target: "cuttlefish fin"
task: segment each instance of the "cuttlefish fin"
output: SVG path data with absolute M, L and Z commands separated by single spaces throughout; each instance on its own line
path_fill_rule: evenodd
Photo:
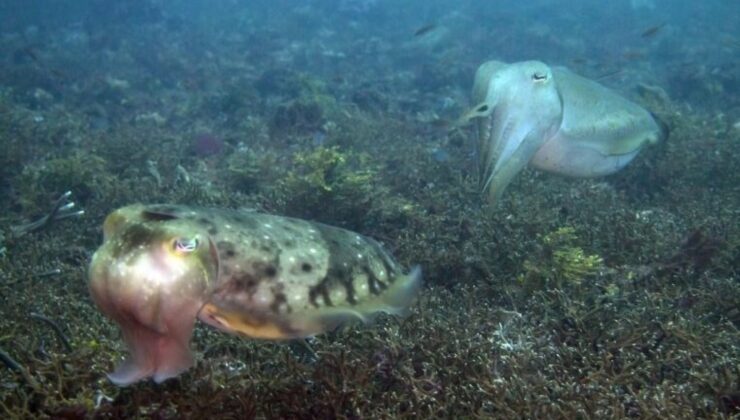
M 380 296 L 375 299 L 352 306 L 329 307 L 313 310 L 307 310 L 277 319 L 269 313 L 218 301 L 206 303 L 201 309 L 198 316 L 205 323 L 227 332 L 254 338 L 277 340 L 303 338 L 334 330 L 343 325 L 354 323 L 370 323 L 380 312 L 398 316 L 406 316 L 409 311 L 408 307 L 418 292 L 422 285 L 421 268 L 415 267 L 411 272 L 399 278 Z
M 264 314 L 248 310 L 244 310 L 237 307 L 225 307 L 208 301 L 201 309 L 198 316 L 200 320 L 214 327 L 226 332 L 252 338 L 256 338 L 272 340 L 280 340 L 289 338 L 293 338 L 287 333 L 285 327 L 271 320 Z
M 414 266 L 408 274 L 400 277 L 393 283 L 377 298 L 354 306 L 342 307 L 330 307 L 304 317 L 298 325 L 301 330 L 311 332 L 310 336 L 321 332 L 332 331 L 347 325 L 371 323 L 382 313 L 405 318 L 410 312 L 409 308 L 412 301 L 417 295 L 422 285 L 422 274 L 420 266 Z

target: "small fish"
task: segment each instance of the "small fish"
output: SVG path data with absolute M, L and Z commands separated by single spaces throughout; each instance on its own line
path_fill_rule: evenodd
M 740 41 L 737 40 L 730 36 L 724 36 L 721 41 L 724 46 L 740 49 Z
M 641 37 L 644 38 L 649 38 L 653 37 L 658 34 L 663 27 L 667 25 L 666 21 L 662 23 L 654 26 L 652 26 L 646 29 L 641 33 Z
M 641 60 L 645 58 L 645 53 L 641 51 L 629 50 L 627 50 L 623 52 L 622 56 L 624 60 L 631 61 Z
M 49 68 L 49 72 L 57 79 L 58 79 L 63 82 L 68 80 L 68 76 L 62 71 L 58 69 L 54 68 Z
M 303 220 L 254 212 L 169 205 L 131 205 L 111 213 L 104 222 L 104 242 L 93 256 L 89 271 L 89 289 L 98 308 L 119 325 L 130 355 L 108 378 L 117 385 L 123 386 L 151 377 L 158 383 L 178 375 L 192 366 L 193 358 L 189 345 L 196 319 L 227 332 L 253 338 L 277 340 L 306 338 L 354 321 L 369 322 L 380 313 L 404 315 L 421 286 L 421 270 L 417 267 L 406 274 L 378 243 L 371 239 L 343 229 Z
M 414 31 L 414 37 L 419 37 L 424 35 L 436 29 L 439 26 L 435 23 L 430 23 L 420 27 Z
M 624 72 L 624 69 L 617 69 L 605 73 L 598 76 L 593 79 L 596 81 L 602 81 L 606 79 L 608 79 L 621 74 Z

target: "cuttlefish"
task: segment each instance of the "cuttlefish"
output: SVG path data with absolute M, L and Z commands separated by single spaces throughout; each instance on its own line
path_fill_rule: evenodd
M 89 270 L 89 287 L 93 299 L 100 310 L 119 325 L 130 356 L 109 377 L 115 384 L 124 386 L 146 378 L 159 382 L 178 375 L 194 364 L 190 343 L 196 319 L 224 331 L 254 338 L 276 340 L 302 338 L 325 332 L 351 321 L 369 322 L 380 313 L 404 315 L 421 285 L 421 273 L 418 267 L 406 274 L 376 241 L 348 230 L 298 219 L 253 212 L 168 205 L 131 205 L 112 212 L 104 222 L 104 242 L 93 256 Z
M 553 173 L 576 177 L 598 177 L 614 173 L 627 165 L 645 145 L 658 142 L 667 135 L 667 131 L 647 110 L 599 84 L 576 74 L 563 67 L 551 67 L 539 61 L 527 61 L 509 64 L 497 61 L 490 61 L 481 65 L 476 72 L 472 95 L 475 106 L 462 116 L 458 124 L 465 124 L 472 120 L 477 121 L 480 177 L 483 192 L 488 194 L 489 203 L 496 203 L 513 178 L 526 166 Z

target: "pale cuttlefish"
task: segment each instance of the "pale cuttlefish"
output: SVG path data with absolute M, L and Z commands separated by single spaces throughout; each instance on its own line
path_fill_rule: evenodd
M 580 76 L 562 67 L 551 67 L 539 61 L 527 61 L 509 64 L 497 61 L 490 61 L 481 65 L 476 72 L 472 95 L 475 106 L 461 117 L 457 125 L 463 125 L 473 120 L 477 122 L 480 177 L 483 192 L 488 194 L 489 203 L 498 202 L 506 188 L 517 174 L 526 166 L 553 173 L 582 178 L 604 176 L 618 171 L 630 163 L 645 145 L 658 142 L 667 136 L 666 126 L 658 122 L 650 112 L 598 83 Z
M 418 267 L 405 274 L 376 241 L 347 230 L 303 220 L 253 212 L 168 205 L 131 205 L 111 213 L 104 222 L 104 242 L 93 256 L 89 271 L 89 286 L 93 299 L 101 311 L 119 325 L 130 356 L 108 378 L 121 387 L 146 378 L 159 382 L 178 375 L 194 364 L 190 343 L 196 318 L 221 330 L 249 337 L 274 340 L 302 338 L 328 331 L 350 321 L 370 321 L 380 313 L 404 315 L 421 285 L 421 273 Z

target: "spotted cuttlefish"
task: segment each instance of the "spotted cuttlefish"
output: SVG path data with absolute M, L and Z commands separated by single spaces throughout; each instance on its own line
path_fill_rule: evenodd
M 178 375 L 193 365 L 194 361 L 189 345 L 196 318 L 221 330 L 249 337 L 275 340 L 307 337 L 333 329 L 349 320 L 369 321 L 381 312 L 403 315 L 421 286 L 421 272 L 418 267 L 403 275 L 398 265 L 374 240 L 340 228 L 298 219 L 252 212 L 167 205 L 131 205 L 115 211 L 106 218 L 104 225 L 104 242 L 93 256 L 89 271 L 89 286 L 93 299 L 101 311 L 119 325 L 130 355 L 109 377 L 113 383 L 124 386 L 150 377 L 159 382 Z

